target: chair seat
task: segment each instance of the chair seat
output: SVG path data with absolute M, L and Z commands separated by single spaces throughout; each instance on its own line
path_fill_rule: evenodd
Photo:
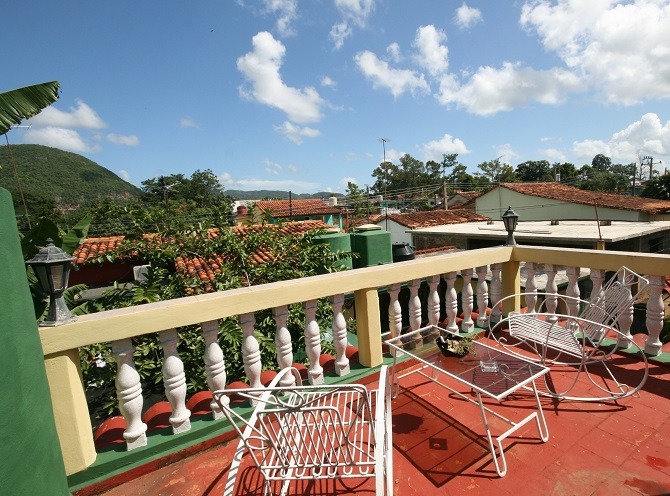
M 510 335 L 520 339 L 533 342 L 560 352 L 567 353 L 576 357 L 581 357 L 583 352 L 582 344 L 578 340 L 573 330 L 570 329 L 563 325 L 559 325 L 559 322 L 553 323 L 543 319 L 534 314 L 517 314 L 509 316 L 509 329 Z

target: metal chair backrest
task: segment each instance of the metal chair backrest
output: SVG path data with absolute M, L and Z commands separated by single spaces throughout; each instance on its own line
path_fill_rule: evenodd
M 611 325 L 617 327 L 619 319 L 623 313 L 630 310 L 632 305 L 639 295 L 649 284 L 648 280 L 637 274 L 623 265 L 609 280 L 596 295 L 592 295 L 589 303 L 582 311 L 579 316 L 586 321 L 581 331 L 593 342 L 599 342 L 604 335 L 603 326 Z

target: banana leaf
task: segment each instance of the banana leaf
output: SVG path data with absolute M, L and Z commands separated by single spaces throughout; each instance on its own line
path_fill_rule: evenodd
M 0 135 L 4 134 L 10 129 L 12 125 L 19 125 L 23 120 L 34 116 L 59 99 L 59 81 L 53 81 L 11 90 L 6 92 L 0 93 Z

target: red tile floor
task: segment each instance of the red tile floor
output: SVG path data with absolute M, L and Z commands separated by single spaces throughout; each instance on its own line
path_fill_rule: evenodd
M 497 475 L 485 440 L 480 412 L 477 407 L 416 374 L 403 379 L 400 395 L 393 401 L 394 494 L 402 496 L 437 494 L 498 495 L 670 495 L 670 367 L 651 363 L 649 378 L 640 395 L 615 402 L 586 403 L 543 398 L 542 403 L 550 434 L 548 443 L 541 443 L 534 423 L 528 423 L 504 442 L 509 472 L 502 479 Z M 198 453 L 107 491 L 103 495 L 187 495 L 198 496 L 222 494 L 231 457 L 236 444 L 235 440 Z M 370 481 L 362 483 L 346 483 L 330 480 L 323 483 L 305 483 L 291 487 L 290 494 L 374 494 L 374 486 Z M 534 406 L 534 398 L 528 393 L 520 391 L 493 408 L 512 420 L 526 415 Z M 237 494 L 262 494 L 262 486 L 256 470 L 243 464 L 238 477 Z M 634 375 L 639 373 L 639 361 L 624 357 L 617 357 L 618 366 Z M 569 371 L 551 372 L 552 381 L 569 380 Z M 499 421 L 489 419 L 494 432 Z M 580 382 L 579 387 L 588 388 L 593 386 Z

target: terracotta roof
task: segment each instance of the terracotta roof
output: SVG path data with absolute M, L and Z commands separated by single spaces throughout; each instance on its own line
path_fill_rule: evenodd
M 537 182 L 535 183 L 502 183 L 500 186 L 521 194 L 579 204 L 594 205 L 601 207 L 635 211 L 652 214 L 670 213 L 670 201 L 600 192 L 589 191 L 555 182 Z
M 450 210 L 437 210 L 398 214 L 390 214 L 388 218 L 411 229 L 450 224 L 456 224 L 470 222 L 478 222 L 490 220 L 490 218 L 475 213 L 469 210 L 461 209 L 454 209 Z
M 415 255 L 417 256 L 421 255 L 425 255 L 433 253 L 438 253 L 444 251 L 456 250 L 457 248 L 456 246 L 450 245 L 446 245 L 442 246 L 422 249 L 420 250 L 415 250 Z
M 340 209 L 331 206 L 319 199 L 299 199 L 290 201 L 286 200 L 257 201 L 254 206 L 262 210 L 269 210 L 272 216 L 278 218 L 291 216 L 320 215 L 340 214 Z

